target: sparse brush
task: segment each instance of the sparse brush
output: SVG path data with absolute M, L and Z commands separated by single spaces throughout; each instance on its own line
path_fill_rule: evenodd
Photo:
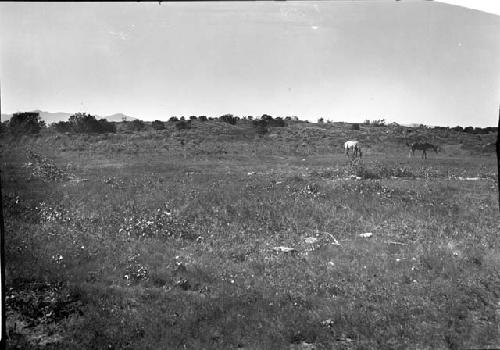
M 252 349 L 347 348 L 473 348 L 490 346 L 498 341 L 497 302 L 500 294 L 497 185 L 494 179 L 496 159 L 490 155 L 471 157 L 459 145 L 469 146 L 478 135 L 451 133 L 443 142 L 454 156 L 423 160 L 408 158 L 406 148 L 401 148 L 402 136 L 387 136 L 383 127 L 357 132 L 367 146 L 362 160 L 347 161 L 341 145 L 354 134 L 349 125 L 337 123 L 320 128 L 297 121 L 267 137 L 255 138 L 256 128 L 249 120 L 232 125 L 216 121 L 194 122 L 191 130 L 177 130 L 172 123 L 165 123 L 167 132 L 151 131 L 109 134 L 63 134 L 44 129 L 38 137 L 2 138 L 2 186 L 6 240 L 6 321 L 8 347 L 67 349 L 247 348 Z M 309 153 L 296 151 L 304 140 Z M 481 134 L 485 143 L 497 135 Z M 70 175 L 88 181 L 70 181 Z M 433 133 L 428 128 L 418 132 Z

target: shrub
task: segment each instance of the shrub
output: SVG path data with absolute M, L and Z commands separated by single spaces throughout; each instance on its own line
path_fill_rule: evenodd
M 116 126 L 114 122 L 110 122 L 105 119 L 96 120 L 95 116 L 89 114 L 83 113 L 77 113 L 72 115 L 67 122 L 62 121 L 54 124 L 54 128 L 59 132 L 91 133 L 109 133 L 107 132 L 116 133 Z
M 173 116 L 169 118 L 170 123 L 171 122 L 176 122 L 180 120 L 175 116 Z
M 285 127 L 286 125 L 285 121 L 280 117 L 275 118 L 277 119 L 272 119 L 267 122 L 269 126 L 274 127 Z
M 200 116 L 199 115 L 198 120 L 203 121 L 207 121 L 208 120 L 207 116 L 202 115 L 204 116 Z
M 268 121 L 273 120 L 273 117 L 270 115 L 264 114 L 261 116 L 261 120 Z
M 379 119 L 381 120 L 377 120 L 371 121 L 371 125 L 375 126 L 376 127 L 381 127 L 385 126 L 385 119 Z
M 234 115 L 230 114 L 226 114 L 222 116 L 218 119 L 220 120 L 227 123 L 234 125 L 235 125 L 238 119 Z
M 197 117 L 193 115 L 188 118 L 191 120 L 197 120 Z
M 10 131 L 14 134 L 35 134 L 39 133 L 42 128 L 45 127 L 45 121 L 41 120 L 38 112 L 21 112 L 19 113 L 14 113 L 10 120 L 8 125 Z
M 182 130 L 191 129 L 191 121 L 189 121 L 179 120 L 175 125 L 178 130 Z
M 465 127 L 463 131 L 467 133 L 473 133 L 474 128 L 471 126 L 467 127 Z
M 59 121 L 59 122 L 52 124 L 52 128 L 53 128 L 58 132 L 62 133 L 71 132 L 73 131 L 72 125 L 73 124 L 67 121 Z
M 8 128 L 9 121 L 4 121 L 0 123 L 0 133 L 4 133 Z
M 100 126 L 100 133 L 116 133 L 116 124 L 113 122 L 109 122 L 108 120 L 104 119 L 100 119 L 98 122 Z
M 353 123 L 352 126 L 352 130 L 360 130 L 360 127 L 358 123 Z
M 319 118 L 318 121 L 319 125 L 320 124 L 324 123 L 324 118 Z
M 156 120 L 152 122 L 152 126 L 154 130 L 163 130 L 165 129 L 165 125 L 162 121 L 158 120 Z
M 136 119 L 131 122 L 127 123 L 128 130 L 137 131 L 141 131 L 145 129 L 146 128 L 146 124 L 144 121 L 137 119 Z
M 264 120 L 260 119 L 262 120 L 257 120 L 253 121 L 253 125 L 255 129 L 257 134 L 262 135 L 266 134 L 268 131 L 268 123 Z

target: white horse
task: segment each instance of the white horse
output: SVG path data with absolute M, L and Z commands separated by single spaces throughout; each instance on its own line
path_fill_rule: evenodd
M 362 158 L 362 153 L 360 143 L 357 141 L 346 141 L 344 145 L 346 156 L 349 157 L 349 151 L 352 150 L 353 152 L 353 158 L 354 158 L 359 155 L 360 158 Z

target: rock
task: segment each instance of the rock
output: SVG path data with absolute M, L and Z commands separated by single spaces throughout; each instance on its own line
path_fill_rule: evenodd
M 280 246 L 278 247 L 274 247 L 273 249 L 275 252 L 290 253 L 296 252 L 296 250 L 295 248 Z
M 369 238 L 373 236 L 373 233 L 369 232 L 367 233 L 358 234 L 360 235 L 358 236 L 365 238 Z
M 334 325 L 334 321 L 330 319 L 328 319 L 321 322 L 321 324 L 322 326 L 327 327 L 333 327 Z
M 316 349 L 316 346 L 314 344 L 305 342 L 305 341 L 300 342 L 302 343 L 295 344 L 291 344 L 290 346 L 290 350 L 312 350 Z
M 305 242 L 309 244 L 313 244 L 317 242 L 319 240 L 315 237 L 307 237 L 305 240 Z

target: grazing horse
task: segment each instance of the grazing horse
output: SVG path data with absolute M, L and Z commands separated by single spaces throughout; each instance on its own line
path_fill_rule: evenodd
M 427 158 L 427 150 L 429 149 L 433 149 L 437 154 L 439 150 L 439 147 L 435 145 L 425 142 L 416 142 L 411 144 L 406 143 L 406 145 L 410 148 L 410 152 L 409 156 L 414 156 L 415 154 L 415 150 L 422 150 L 422 158 L 428 159 Z
M 346 141 L 344 145 L 346 156 L 349 157 L 349 150 L 352 150 L 353 152 L 353 158 L 355 158 L 359 153 L 359 157 L 362 158 L 362 153 L 360 143 L 357 141 Z

